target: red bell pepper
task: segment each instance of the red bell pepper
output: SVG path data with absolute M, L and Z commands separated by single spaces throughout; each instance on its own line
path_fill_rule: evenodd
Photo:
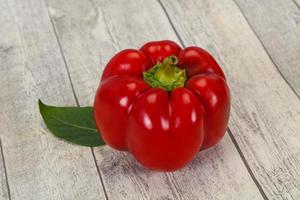
M 200 150 L 213 146 L 220 141 L 226 131 L 230 108 L 230 95 L 224 74 L 214 58 L 206 51 L 198 47 L 188 47 L 183 49 L 174 42 L 166 40 L 147 43 L 138 50 L 132 49 L 127 49 L 118 53 L 108 62 L 102 76 L 101 82 L 97 91 L 94 104 L 94 114 L 96 125 L 104 141 L 110 146 L 118 150 L 129 151 L 145 167 L 157 170 L 170 171 L 178 169 L 184 166 L 193 159 Z

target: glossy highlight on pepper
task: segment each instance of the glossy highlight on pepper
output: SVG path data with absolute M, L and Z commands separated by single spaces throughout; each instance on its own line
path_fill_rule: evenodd
M 106 66 L 96 93 L 94 105 L 94 116 L 96 125 L 105 142 L 114 149 L 131 152 L 138 162 L 147 168 L 162 171 L 173 171 L 181 168 L 193 160 L 200 150 L 211 147 L 219 142 L 226 132 L 230 109 L 230 94 L 223 71 L 211 55 L 203 49 L 198 47 L 188 47 L 183 49 L 173 41 L 166 40 L 146 43 L 139 50 L 127 49 L 118 53 L 110 60 Z

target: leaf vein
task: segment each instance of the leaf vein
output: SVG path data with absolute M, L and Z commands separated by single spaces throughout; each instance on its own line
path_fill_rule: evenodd
M 98 132 L 97 129 L 87 127 L 81 126 L 71 123 L 67 122 L 53 116 L 50 117 L 62 123 L 63 124 L 71 126 L 82 129 L 89 130 L 94 132 Z

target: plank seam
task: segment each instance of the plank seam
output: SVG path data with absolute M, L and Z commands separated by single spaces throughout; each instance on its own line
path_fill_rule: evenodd
M 108 200 L 108 197 L 106 189 L 104 185 L 104 182 L 99 168 L 97 164 L 96 158 L 95 154 L 94 149 L 92 146 L 91 149 L 94 160 L 97 170 L 100 180 L 104 193 L 105 196 L 107 200 Z
M 45 0 L 45 3 L 48 15 L 50 19 L 51 24 L 54 31 L 55 37 L 59 47 L 60 52 L 62 56 L 63 61 L 66 69 L 68 78 L 71 85 L 72 92 L 76 102 L 77 106 L 80 107 L 79 104 L 78 98 L 77 97 L 75 93 L 75 91 L 72 80 L 70 74 L 69 68 L 67 64 L 66 59 L 64 55 L 60 41 L 59 41 L 57 32 L 52 18 L 50 14 L 50 12 L 46 1 L 48 0 Z
M 66 69 L 69 81 L 71 86 L 72 92 L 76 102 L 78 108 L 80 105 L 77 97 L 76 94 L 72 80 L 67 62 L 64 54 L 63 51 L 61 44 L 59 40 L 57 31 L 50 13 L 49 8 L 47 2 L 47 0 L 44 0 L 45 4 L 49 18 L 56 38 L 57 43 L 59 47 L 60 52 L 62 56 L 63 61 Z M 93 158 L 97 171 L 100 182 L 102 186 L 103 191 L 106 198 L 106 200 L 108 200 L 107 192 L 106 191 L 105 186 L 104 186 L 102 177 L 98 166 L 97 163 L 93 148 L 91 146 L 90 148 Z
M 249 165 L 245 157 L 240 148 L 231 131 L 228 127 L 227 130 L 227 131 L 235 147 L 239 153 L 242 160 L 250 175 L 252 179 L 256 185 L 262 196 L 265 200 L 268 200 L 268 198 L 263 189 L 256 178 Z
M 0 137 L 0 152 L 2 156 L 2 159 L 4 171 L 6 184 L 7 187 L 8 199 L 11 200 L 10 188 L 8 178 L 6 164 L 5 160 L 4 153 L 2 145 L 2 141 Z
M 292 2 L 296 5 L 299 10 L 300 8 L 300 6 L 296 0 L 292 0 Z
M 268 198 L 265 193 L 263 189 L 258 181 L 255 176 L 251 169 L 242 152 L 231 131 L 229 128 L 227 128 L 229 136 L 230 136 L 231 140 L 232 141 L 242 160 L 247 170 L 253 181 L 257 187 L 263 199 L 268 200 Z M 161 1 L 162 0 L 157 0 L 165 14 L 171 26 L 179 40 L 181 45 L 184 47 L 185 47 L 184 43 L 182 39 L 176 29 L 165 7 Z
M 166 16 L 170 24 L 178 39 L 180 43 L 183 47 L 185 47 L 184 43 L 178 32 L 175 27 L 168 13 L 167 12 L 165 7 L 161 1 L 162 0 L 157 0 Z
M 237 7 L 241 13 L 246 22 L 250 28 L 250 29 L 258 40 L 266 53 L 268 57 L 273 64 L 275 68 L 282 78 L 293 92 L 297 97 L 300 101 L 300 96 L 296 91 L 290 84 L 286 78 L 285 77 L 280 70 L 278 66 L 275 62 L 271 56 L 269 52 L 265 46 L 257 33 L 254 29 L 253 27 L 246 16 L 243 11 L 239 5 L 236 1 L 237 0 L 232 0 Z M 294 2 L 298 7 L 299 9 L 299 5 L 298 4 Z

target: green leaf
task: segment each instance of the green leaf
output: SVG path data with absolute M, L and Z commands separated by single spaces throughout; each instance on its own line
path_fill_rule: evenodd
M 95 126 L 93 115 L 93 107 L 58 107 L 45 105 L 40 99 L 39 104 L 40 112 L 48 129 L 56 136 L 69 142 L 84 146 L 88 146 L 91 147 L 103 145 L 105 144 L 101 138 L 99 133 Z

